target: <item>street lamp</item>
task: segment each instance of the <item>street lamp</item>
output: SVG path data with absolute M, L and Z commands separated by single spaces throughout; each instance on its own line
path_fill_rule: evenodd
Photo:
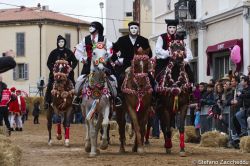
M 105 3 L 101 2 L 99 4 L 101 11 L 101 15 L 102 23 L 103 25 L 103 12 L 104 4 Z
M 178 10 L 179 18 L 179 19 L 183 21 L 183 19 L 187 18 L 188 12 L 188 7 L 187 7 L 183 4 L 182 3 Z

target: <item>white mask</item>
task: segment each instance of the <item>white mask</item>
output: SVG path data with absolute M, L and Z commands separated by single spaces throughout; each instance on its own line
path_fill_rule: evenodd
M 130 34 L 134 36 L 137 35 L 138 35 L 139 29 L 140 28 L 136 25 L 131 25 L 129 28 Z
M 168 26 L 167 28 L 167 32 L 171 35 L 175 34 L 177 29 L 177 27 L 175 26 Z
M 91 34 L 95 32 L 96 30 L 96 28 L 92 26 L 90 26 L 89 29 L 89 31 Z
M 58 45 L 61 49 L 62 48 L 65 46 L 65 42 L 62 38 L 60 41 L 59 39 Z

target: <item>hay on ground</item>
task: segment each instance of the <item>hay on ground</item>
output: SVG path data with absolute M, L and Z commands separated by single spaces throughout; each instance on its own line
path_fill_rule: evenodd
M 196 134 L 194 126 L 185 126 L 185 133 L 184 138 L 185 136 L 185 142 L 188 143 L 192 143 L 197 142 L 198 138 L 198 136 Z M 172 129 L 172 140 L 175 142 L 179 142 L 179 134 L 178 130 L 174 129 L 173 131 Z
M 118 125 L 116 121 L 109 121 L 110 126 L 110 130 L 117 130 Z
M 6 137 L 2 135 L 0 135 L 0 165 L 3 166 L 18 166 L 20 165 L 21 157 L 21 149 L 17 146 L 12 144 L 10 140 Z
M 250 136 L 244 136 L 246 137 L 242 137 L 240 140 L 240 148 L 242 152 L 246 153 L 250 153 Z
M 228 140 L 228 136 L 225 134 L 223 134 L 217 131 L 211 131 L 207 132 L 203 134 L 202 133 L 201 139 L 200 146 L 205 147 L 226 147 L 227 145 Z

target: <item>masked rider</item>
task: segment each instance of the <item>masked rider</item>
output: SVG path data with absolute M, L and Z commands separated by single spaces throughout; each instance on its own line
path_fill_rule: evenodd
M 80 97 L 82 88 L 82 83 L 85 78 L 90 72 L 91 61 L 93 45 L 97 43 L 98 42 L 102 42 L 106 41 L 106 45 L 108 56 L 109 57 L 111 57 L 113 52 L 112 48 L 113 44 L 103 35 L 104 28 L 102 24 L 98 22 L 95 21 L 90 24 L 89 30 L 90 34 L 84 38 L 83 39 L 76 47 L 75 54 L 76 58 L 82 63 L 83 63 L 83 68 L 81 74 L 81 75 L 77 80 L 76 86 L 75 89 L 76 96 L 73 102 L 74 105 L 79 105 L 81 101 Z M 112 85 L 116 84 L 116 79 L 110 70 L 106 70 L 109 77 L 109 81 L 113 82 Z M 116 98 L 116 87 L 112 87 L 112 96 Z M 110 68 L 110 65 L 109 67 L 106 68 Z
M 118 81 L 118 95 L 121 95 L 121 86 L 123 82 L 125 75 L 125 70 L 129 67 L 131 66 L 131 62 L 133 59 L 135 54 L 138 49 L 147 50 L 148 48 L 149 52 L 148 56 L 151 58 L 152 56 L 152 52 L 149 43 L 148 39 L 145 38 L 139 35 L 139 23 L 135 22 L 130 22 L 128 25 L 129 31 L 129 35 L 127 35 L 120 37 L 116 43 L 114 43 L 113 50 L 117 53 L 112 56 L 112 60 L 115 64 L 116 66 L 115 67 L 116 77 Z M 119 103 L 117 106 L 121 105 L 123 103 Z

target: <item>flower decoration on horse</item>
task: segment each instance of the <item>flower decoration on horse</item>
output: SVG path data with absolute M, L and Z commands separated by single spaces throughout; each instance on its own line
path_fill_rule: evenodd
M 174 60 L 178 59 L 182 61 L 183 60 L 186 58 L 185 44 L 184 43 L 183 38 L 184 40 L 183 36 L 179 35 L 176 35 L 176 40 L 174 40 L 171 42 L 170 43 L 170 48 L 172 56 L 172 57 Z
M 64 80 L 66 81 L 69 74 L 72 69 L 69 65 L 68 62 L 69 61 L 63 60 L 57 60 L 55 64 L 53 69 L 54 79 L 57 80 Z

